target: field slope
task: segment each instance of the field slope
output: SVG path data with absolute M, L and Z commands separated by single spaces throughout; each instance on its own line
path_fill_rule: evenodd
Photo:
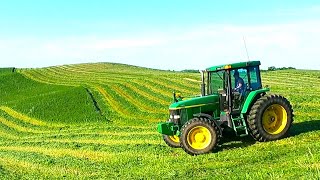
M 290 137 L 275 142 L 257 143 L 250 138 L 225 138 L 218 151 L 213 153 L 194 157 L 187 155 L 183 150 L 170 148 L 162 141 L 161 136 L 156 131 L 156 123 L 167 119 L 167 109 L 172 100 L 172 91 L 178 91 L 187 96 L 199 94 L 199 75 L 195 73 L 187 73 L 163 71 L 113 63 L 96 63 L 59 66 L 35 69 L 18 69 L 13 72 L 9 69 L 0 70 L 0 178 L 24 179 L 37 178 L 83 178 L 91 179 L 95 178 L 114 179 L 186 179 L 190 178 L 205 179 L 291 179 L 299 177 L 317 179 L 320 175 L 320 112 L 319 108 L 320 94 L 320 71 L 292 70 L 267 72 L 263 72 L 262 76 L 264 85 L 269 85 L 274 93 L 281 94 L 287 97 L 293 105 L 295 117 L 293 126 L 290 132 Z

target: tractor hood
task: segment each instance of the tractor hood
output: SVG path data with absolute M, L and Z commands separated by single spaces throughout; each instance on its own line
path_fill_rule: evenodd
M 179 101 L 174 103 L 169 106 L 169 110 L 183 109 L 186 108 L 198 107 L 210 104 L 214 104 L 220 101 L 218 95 L 213 94 L 215 95 L 210 95 L 206 96 L 196 97 L 185 100 Z

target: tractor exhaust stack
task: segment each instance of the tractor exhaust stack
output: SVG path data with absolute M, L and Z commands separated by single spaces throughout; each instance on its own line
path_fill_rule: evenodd
M 201 86 L 201 95 L 204 96 L 205 96 L 205 81 L 204 72 L 206 71 L 200 71 L 202 70 L 198 71 L 201 73 L 201 83 L 202 81 Z

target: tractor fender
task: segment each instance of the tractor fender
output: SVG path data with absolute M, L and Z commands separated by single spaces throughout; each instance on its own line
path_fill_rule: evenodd
M 203 117 L 207 118 L 213 122 L 218 128 L 220 132 L 221 135 L 223 130 L 216 120 L 213 120 L 213 117 L 211 115 L 203 113 L 196 113 L 198 114 L 193 114 L 194 117 Z
M 268 88 L 264 88 L 259 90 L 253 91 L 251 91 L 247 97 L 243 106 L 242 111 L 241 109 L 241 114 L 246 114 L 251 106 L 254 102 L 256 99 L 257 95 L 264 94 L 269 91 L 271 90 Z
M 205 117 L 211 120 L 212 118 L 212 116 L 208 114 L 202 113 L 196 113 L 198 114 L 193 114 L 193 117 Z

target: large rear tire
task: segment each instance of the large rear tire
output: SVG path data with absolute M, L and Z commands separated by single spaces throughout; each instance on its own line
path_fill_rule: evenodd
M 248 118 L 248 122 L 252 137 L 256 140 L 262 142 L 275 140 L 280 139 L 286 136 L 292 124 L 293 120 L 293 112 L 292 107 L 289 101 L 285 98 L 281 96 L 277 95 L 267 95 L 261 97 L 255 102 L 250 111 Z
M 197 117 L 190 120 L 182 127 L 181 131 L 180 140 L 180 144 L 183 150 L 189 154 L 192 155 L 196 155 L 208 153 L 212 151 L 217 145 L 219 141 L 221 136 L 221 132 L 220 131 L 213 121 L 209 120 L 210 119 L 199 117 Z

